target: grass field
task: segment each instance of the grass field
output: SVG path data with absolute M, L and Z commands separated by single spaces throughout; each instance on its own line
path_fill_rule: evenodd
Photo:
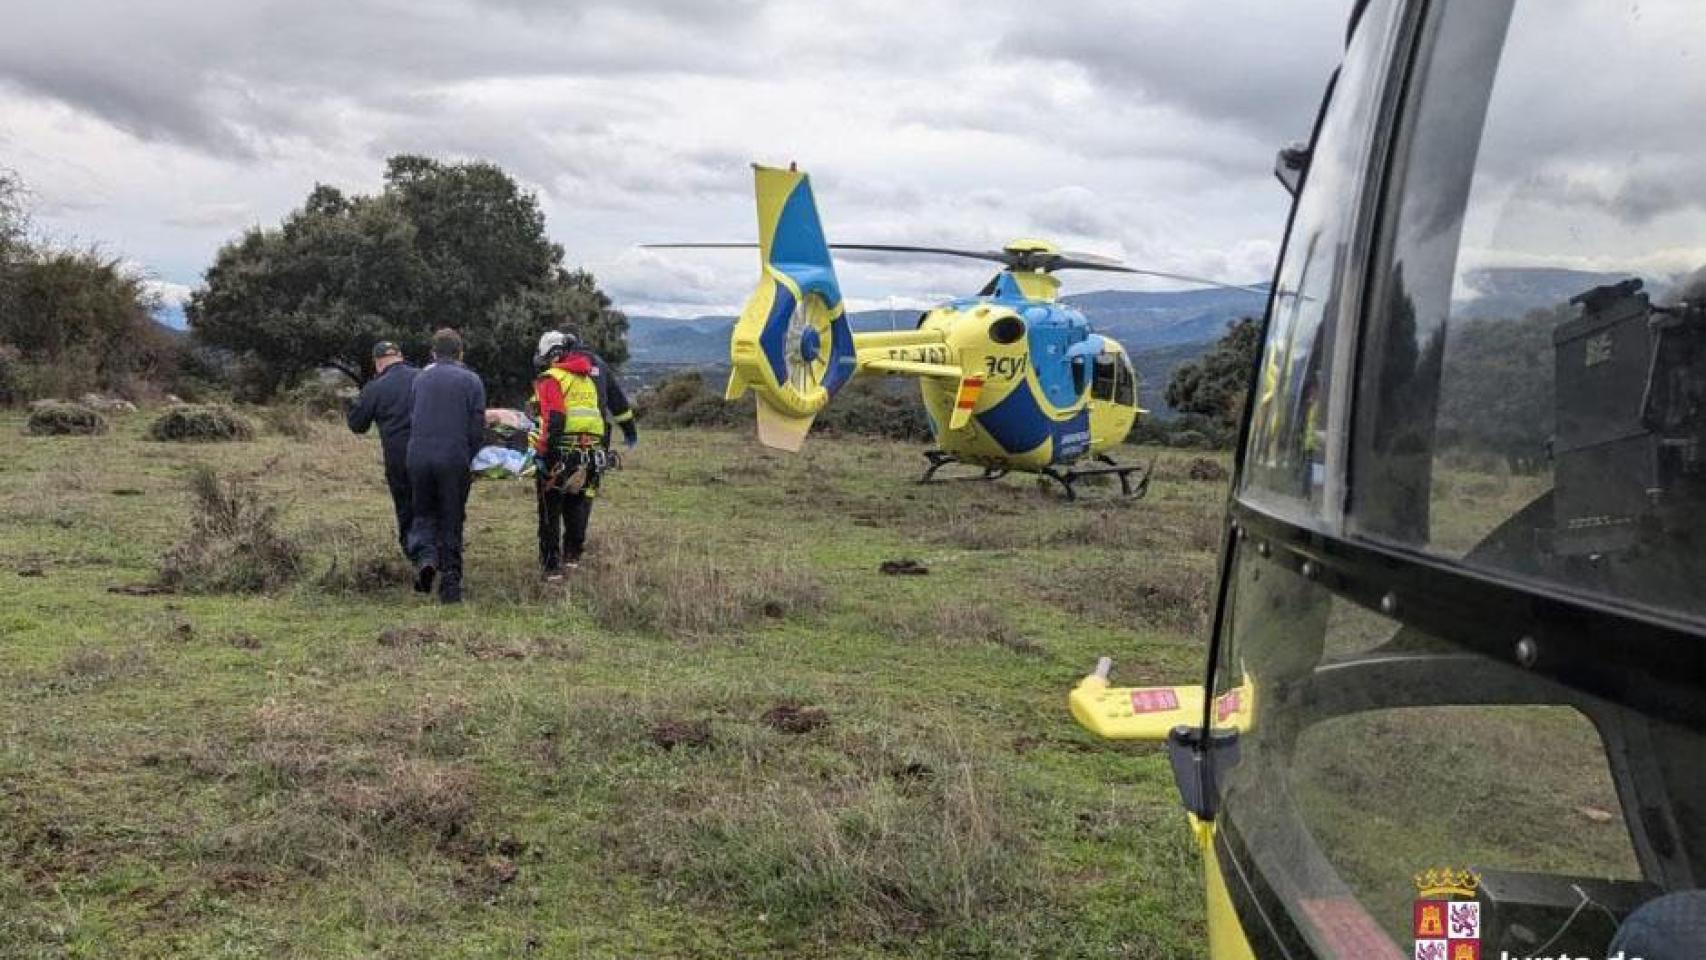
M 257 442 L 189 446 L 145 441 L 146 412 L 99 438 L 21 438 L 19 416 L 0 417 L 0 597 L 0 956 L 271 957 L 1197 956 L 1202 938 L 1199 872 L 1160 748 L 1106 746 L 1073 727 L 1064 695 L 1101 653 L 1115 655 L 1122 683 L 1198 678 L 1224 487 L 1186 479 L 1189 454 L 1163 453 L 1151 497 L 1140 503 L 1066 504 L 1023 481 L 916 488 L 920 447 L 875 441 L 815 441 L 797 458 L 763 453 L 736 434 L 649 431 L 629 470 L 612 478 L 594 514 L 592 561 L 561 589 L 536 577 L 531 483 L 480 482 L 471 497 L 467 605 L 447 611 L 400 583 L 375 442 L 317 423 L 302 440 L 266 428 Z M 299 575 L 268 594 L 194 593 L 197 586 L 252 573 L 218 554 L 176 594 L 111 593 L 152 583 L 191 527 L 196 466 L 212 466 L 238 506 L 276 505 L 284 547 L 296 546 Z M 919 559 L 928 576 L 882 576 L 881 562 Z

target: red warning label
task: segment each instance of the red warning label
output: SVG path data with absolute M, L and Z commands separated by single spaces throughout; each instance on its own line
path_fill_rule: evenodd
M 1176 693 L 1173 689 L 1163 688 L 1159 689 L 1134 689 L 1131 693 L 1132 712 L 1141 714 L 1170 711 L 1179 708 L 1179 701 Z

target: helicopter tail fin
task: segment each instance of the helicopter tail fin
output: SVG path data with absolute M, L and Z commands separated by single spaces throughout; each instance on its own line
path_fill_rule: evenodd
M 815 418 L 815 413 L 803 416 L 791 415 L 768 404 L 761 399 L 757 405 L 757 427 L 759 442 L 765 446 L 789 452 L 798 452 L 802 447 L 806 436 Z
M 856 349 L 808 177 L 803 171 L 754 166 L 762 273 L 757 286 L 745 304 L 731 336 L 731 375 L 725 396 L 732 401 L 750 390 L 757 396 L 759 442 L 782 450 L 798 451 L 816 415 L 857 371 Z

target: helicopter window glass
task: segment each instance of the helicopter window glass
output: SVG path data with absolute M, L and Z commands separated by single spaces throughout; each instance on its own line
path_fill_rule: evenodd
M 1341 308 L 1341 282 L 1348 267 L 1354 224 L 1344 211 L 1355 210 L 1364 186 L 1383 90 L 1382 54 L 1389 37 L 1393 11 L 1385 4 L 1356 34 L 1334 83 L 1314 137 L 1312 155 L 1297 202 L 1270 309 L 1244 459 L 1242 496 L 1298 520 L 1322 515 L 1327 466 L 1324 434 L 1330 394 L 1335 317 Z
M 1122 354 L 1119 359 L 1118 368 L 1116 372 L 1117 379 L 1114 399 L 1115 403 L 1125 406 L 1137 407 L 1137 381 L 1135 372 L 1130 363 L 1129 359 Z
M 1092 397 L 1097 400 L 1112 401 L 1116 398 L 1119 379 L 1119 366 L 1112 355 L 1102 354 L 1096 357 L 1094 367 L 1094 377 L 1092 385 Z
M 1359 416 L 1352 529 L 1464 561 L 1698 618 L 1706 613 L 1706 367 L 1706 128 L 1697 119 L 1706 113 L 1706 22 L 1692 0 L 1451 3 L 1435 18 L 1399 158 L 1390 264 L 1370 327 Z
M 1474 869 L 1495 903 L 1483 905 L 1482 956 L 1553 955 L 1536 949 L 1561 930 L 1570 955 L 1603 956 L 1620 919 L 1671 881 L 1661 858 L 1637 852 L 1676 846 L 1670 826 L 1652 823 L 1681 809 L 1697 831 L 1701 814 L 1687 806 L 1705 754 L 1700 734 L 1653 722 L 1633 711 L 1582 696 L 1535 674 L 1485 657 L 1356 604 L 1247 545 L 1239 546 L 1210 720 L 1229 726 L 1243 709 L 1237 762 L 1224 775 L 1222 820 L 1241 866 L 1319 958 L 1411 957 L 1417 875 L 1434 868 Z M 1579 889 L 1593 902 L 1591 922 L 1579 915 Z

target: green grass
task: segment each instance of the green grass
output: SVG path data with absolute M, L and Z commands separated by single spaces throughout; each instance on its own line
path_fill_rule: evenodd
M 23 438 L 21 415 L 0 418 L 0 572 L 0 957 L 1055 956 L 1162 958 L 1201 954 L 1200 877 L 1161 751 L 1099 743 L 1070 723 L 1063 697 L 1099 654 L 1113 654 L 1127 683 L 1197 677 L 1223 487 L 1184 479 L 1189 454 L 1162 453 L 1162 474 L 1145 502 L 1067 505 L 1024 480 L 918 488 L 919 446 L 873 441 L 815 441 L 795 458 L 761 452 L 742 434 L 650 431 L 628 470 L 609 479 L 593 516 L 592 561 L 561 590 L 536 577 L 531 484 L 479 482 L 471 499 L 467 605 L 449 611 L 418 598 L 398 581 L 376 444 L 321 423 L 231 445 L 147 442 L 146 415 L 116 418 L 107 437 Z M 191 479 L 199 464 L 253 485 L 303 552 L 301 576 L 273 594 L 117 595 L 109 587 L 150 583 L 191 529 Z M 822 707 L 829 722 L 802 733 L 773 729 L 762 717 L 779 703 Z M 899 557 L 924 561 L 928 577 L 882 577 L 878 564 Z

